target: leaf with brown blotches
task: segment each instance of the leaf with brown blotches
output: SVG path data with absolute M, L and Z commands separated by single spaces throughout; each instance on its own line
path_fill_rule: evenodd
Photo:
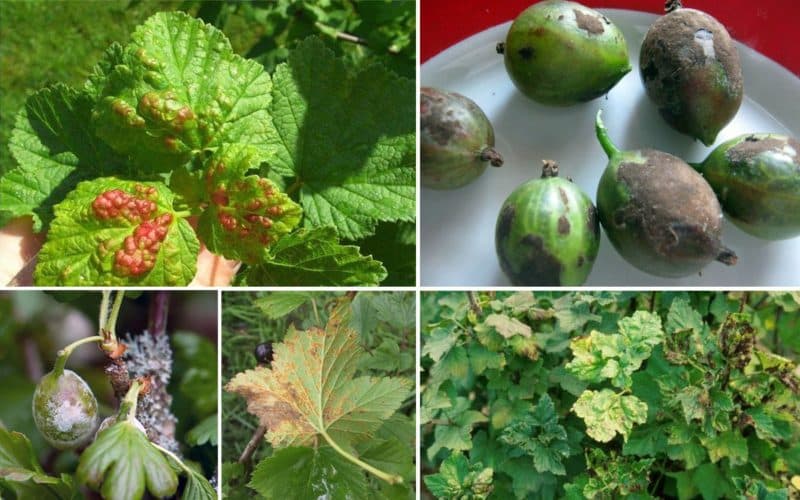
M 312 444 L 317 435 L 346 446 L 369 439 L 385 420 L 393 414 L 410 392 L 410 383 L 402 378 L 354 376 L 363 352 L 355 332 L 349 329 L 332 327 L 325 330 L 314 328 L 300 332 L 291 326 L 283 342 L 273 345 L 274 357 L 270 368 L 260 367 L 237 374 L 226 386 L 226 390 L 240 394 L 247 400 L 248 411 L 257 416 L 268 429 L 266 438 L 275 448 Z

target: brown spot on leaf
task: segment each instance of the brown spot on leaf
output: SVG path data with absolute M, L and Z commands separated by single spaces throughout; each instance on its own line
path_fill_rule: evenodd
M 575 15 L 577 27 L 584 30 L 591 34 L 602 34 L 604 31 L 604 27 L 600 17 L 592 14 L 586 14 L 577 9 L 572 9 Z

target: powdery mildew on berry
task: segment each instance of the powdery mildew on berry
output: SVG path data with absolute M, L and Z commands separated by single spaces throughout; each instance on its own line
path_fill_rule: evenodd
M 34 398 L 34 409 L 33 414 L 36 425 L 50 443 L 59 448 L 72 448 L 86 441 L 93 433 L 97 423 L 97 403 L 88 385 L 81 377 L 69 370 L 65 370 L 60 377 L 52 381 L 56 386 L 47 386 L 48 381 L 43 381 L 42 385 L 38 386 Z M 38 410 L 36 405 L 44 407 L 44 412 Z M 48 387 L 52 387 L 53 393 L 47 393 Z M 55 377 L 51 372 L 47 377 Z

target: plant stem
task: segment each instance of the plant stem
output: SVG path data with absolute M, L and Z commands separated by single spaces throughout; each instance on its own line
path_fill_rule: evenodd
M 287 188 L 285 192 L 286 196 L 290 196 L 296 192 L 303 184 L 302 180 L 299 178 L 297 178 L 294 183 Z
M 141 386 L 140 382 L 137 380 L 132 381 L 128 390 L 120 404 L 120 408 L 118 416 L 118 422 L 121 417 L 130 422 L 134 421 L 136 417 L 136 413 L 139 393 Z
M 315 319 L 317 325 L 321 327 L 321 323 L 315 299 L 312 297 L 311 303 Z
M 239 458 L 237 463 L 247 464 L 251 459 L 255 451 L 262 442 L 267 429 L 265 425 L 259 425 L 246 446 Z
M 111 333 L 114 338 L 116 337 L 116 331 L 115 333 L 116 324 L 122 301 L 124 297 L 124 290 L 119 290 L 116 295 L 113 306 L 106 325 L 106 329 Z
M 609 159 L 621 153 L 611 140 L 602 120 L 602 110 L 598 110 L 596 118 L 596 135 L 603 149 L 609 158 Z
M 399 484 L 403 482 L 403 478 L 397 475 L 384 472 L 364 462 L 343 450 L 323 429 L 320 433 L 327 442 L 343 457 L 390 484 Z
M 166 332 L 166 326 L 169 307 L 169 297 L 168 292 L 162 290 L 154 292 L 150 304 L 148 318 L 148 331 L 155 337 L 162 335 Z
M 99 336 L 94 336 L 86 337 L 72 343 L 58 351 L 53 371 L 58 375 L 62 374 L 67 360 L 74 349 L 83 344 L 94 342 L 102 342 L 104 337 L 97 335 Z
M 744 309 L 747 304 L 749 300 L 749 292 L 744 291 L 746 292 L 743 292 L 740 301 L 738 313 L 744 313 Z
M 478 303 L 474 291 L 468 291 L 467 294 L 470 306 L 472 310 L 477 317 L 482 317 L 482 310 Z
M 111 290 L 102 290 L 102 297 L 99 312 L 98 325 L 98 329 L 103 332 L 108 318 L 108 309 L 110 301 Z

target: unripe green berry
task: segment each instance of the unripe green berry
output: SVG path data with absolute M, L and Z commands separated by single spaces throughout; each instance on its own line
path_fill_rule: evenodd
M 33 415 L 36 426 L 47 442 L 57 449 L 74 449 L 87 443 L 93 435 L 98 423 L 97 404 L 96 398 L 88 385 L 81 377 L 71 370 L 65 370 L 59 375 L 53 371 L 43 376 L 36 388 L 33 399 Z

